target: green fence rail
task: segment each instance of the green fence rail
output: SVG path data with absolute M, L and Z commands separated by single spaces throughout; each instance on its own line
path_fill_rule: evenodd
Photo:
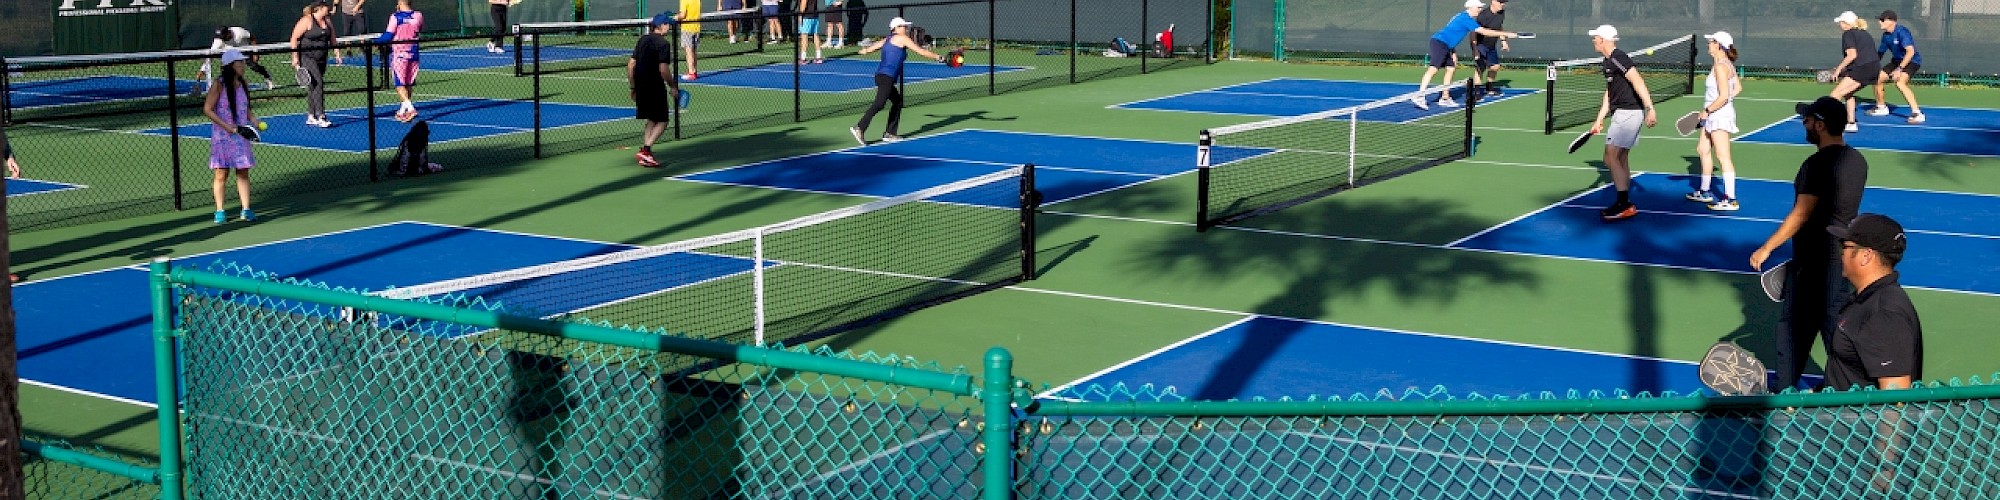
M 1078 401 L 1033 400 L 1004 349 L 992 348 L 978 374 L 894 356 L 735 345 L 644 328 L 521 316 L 476 298 L 442 297 L 398 301 L 218 264 L 201 271 L 159 263 L 152 269 L 168 359 L 179 359 L 180 390 L 166 392 L 162 414 L 186 423 L 163 441 L 159 467 L 61 447 L 30 446 L 43 497 L 301 498 L 390 490 L 424 498 L 951 497 L 1016 498 L 2000 498 L 2000 384 L 1976 379 L 1924 383 L 1910 390 L 1783 394 L 1757 397 L 1580 393 L 1458 398 L 1440 391 L 1256 401 L 1189 401 L 1165 387 L 1077 387 Z

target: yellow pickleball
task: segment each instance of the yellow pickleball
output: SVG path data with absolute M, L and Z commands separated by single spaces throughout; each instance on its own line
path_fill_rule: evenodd
M 1645 55 L 1650 56 L 1654 54 L 1654 50 L 1650 49 L 1644 52 Z
M 257 125 L 259 131 L 268 130 L 268 122 L 260 121 Z

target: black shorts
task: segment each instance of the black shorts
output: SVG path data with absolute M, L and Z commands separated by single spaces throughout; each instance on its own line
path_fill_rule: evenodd
M 1499 51 L 1497 45 L 1491 45 L 1475 44 L 1475 65 L 1478 70 L 1484 71 L 1491 67 L 1499 65 L 1500 61 Z
M 1866 86 L 1875 84 L 1881 72 L 1881 66 L 1878 64 L 1865 67 L 1854 67 L 1850 68 L 1844 73 L 1840 77 L 1854 80 L 1862 86 Z
M 638 89 L 635 96 L 636 118 L 662 123 L 671 121 L 674 102 L 669 96 L 670 90 L 662 84 L 656 87 L 646 86 Z
M 1429 66 L 1436 68 L 1443 68 L 1455 65 L 1455 53 L 1452 47 L 1444 42 L 1433 38 L 1429 39 Z
M 1898 61 L 1892 61 L 1882 67 L 1885 74 L 1895 71 L 1897 67 L 1904 67 L 1903 71 L 1912 77 L 1920 72 L 1921 63 L 1911 63 L 1904 66 L 1899 59 Z

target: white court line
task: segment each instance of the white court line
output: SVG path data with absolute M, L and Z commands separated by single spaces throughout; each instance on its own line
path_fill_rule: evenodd
M 1501 467 L 1517 468 L 1529 471 L 1579 476 L 1634 485 L 1643 485 L 1676 490 L 1686 493 L 1695 493 L 1712 496 L 1723 496 L 1751 500 L 1756 500 L 1761 497 L 1722 491 L 1705 489 L 1668 483 L 1652 482 L 1632 478 L 1599 474 L 1575 470 L 1525 464 L 1504 460 L 1458 454 L 1441 451 L 1344 438 L 1297 431 L 1287 431 L 1284 433 L 1312 439 L 1319 439 L 1354 445 L 1374 449 L 1385 449 L 1409 453 L 1429 455 L 1442 458 L 1460 460 Z
M 1572 201 L 1591 194 L 1602 191 L 1610 185 L 1606 184 L 1587 189 L 1558 201 L 1512 218 L 1495 225 L 1447 243 L 1444 247 L 1450 248 L 1513 224 L 1525 219 L 1545 212 L 1559 206 L 1566 206 Z M 1634 173 L 1631 178 L 1636 179 L 1645 174 L 1639 173 Z
M 1560 352 L 1613 357 L 1636 360 L 1697 366 L 1699 362 L 1637 355 L 1541 345 L 1438 333 L 1349 324 L 1331 321 L 1268 315 L 1224 309 L 1090 294 L 1037 288 L 1015 285 L 1006 288 L 1021 291 L 1095 300 L 1200 312 L 1245 316 L 1252 317 L 1245 319 L 1266 318 L 1351 329 L 1366 330 L 1416 336 L 1546 350 Z
M 1081 384 L 1131 365 L 1136 364 L 1178 348 L 1184 345 L 1197 341 L 1248 322 L 1258 317 L 1257 315 L 1247 315 L 1210 330 L 1185 338 L 1141 355 L 1091 373 L 1072 381 L 1048 389 L 1034 396 L 1036 398 L 1047 398 L 1072 387 Z
M 1775 219 L 1734 215 L 1727 213 L 1703 213 L 1681 212 L 1649 210 L 1641 210 L 1639 212 L 1669 216 L 1681 216 L 1772 223 L 1782 225 L 1783 219 Z M 1906 232 L 1913 233 L 1981 239 L 1993 239 L 2000 240 L 2000 236 L 1917 229 L 1906 229 Z M 1571 200 L 1565 200 L 1561 205 L 1566 208 L 1593 209 L 1601 209 L 1606 207 L 1567 203 Z
M 1273 78 L 1262 80 L 1220 87 L 1200 89 L 1172 94 L 1129 102 L 1113 104 L 1104 107 L 1108 109 L 1116 109 L 1125 108 L 1130 105 L 1164 100 L 1218 90 L 1253 85 L 1281 80 L 1284 78 Z M 1142 108 L 1129 108 L 1132 109 L 1144 109 Z
M 785 489 L 779 496 L 784 496 L 794 491 L 852 471 L 920 443 L 946 434 L 950 431 L 941 429 L 932 431 L 915 439 L 875 453 L 861 459 L 797 484 Z

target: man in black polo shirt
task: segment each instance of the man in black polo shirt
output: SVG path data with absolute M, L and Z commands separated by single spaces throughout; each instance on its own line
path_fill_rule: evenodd
M 1840 271 L 1840 245 L 1820 227 L 1849 224 L 1856 218 L 1867 179 L 1868 164 L 1859 152 L 1845 144 L 1842 134 L 1847 117 L 1845 104 L 1833 97 L 1822 97 L 1815 101 L 1794 106 L 1802 119 L 1808 141 L 1820 147 L 1802 163 L 1795 179 L 1795 202 L 1782 223 L 1748 259 L 1752 268 L 1760 271 L 1772 252 L 1789 240 L 1792 244 L 1793 260 L 1788 266 L 1779 324 L 1774 333 L 1778 359 L 1776 389 L 1794 387 L 1807 364 L 1816 336 L 1831 336 L 1840 308 L 1852 294 Z
M 1902 259 L 1907 243 L 1902 227 L 1891 218 L 1876 214 L 1862 214 L 1846 226 L 1830 225 L 1825 231 L 1842 242 L 1842 273 L 1859 291 L 1843 310 L 1829 340 L 1826 379 L 1830 389 L 1845 390 L 1859 385 L 1883 389 L 1907 388 L 1923 376 L 1922 328 L 1915 308 L 1899 283 L 1899 276 L 1894 267 Z
M 1495 96 L 1501 95 L 1496 82 L 1500 61 L 1499 52 L 1508 49 L 1508 44 L 1503 38 L 1474 34 L 1475 70 L 1474 75 L 1475 83 L 1483 79 L 1487 95 Z M 1502 30 L 1504 24 L 1506 0 L 1493 0 L 1489 8 L 1475 18 L 1481 27 L 1496 31 Z

